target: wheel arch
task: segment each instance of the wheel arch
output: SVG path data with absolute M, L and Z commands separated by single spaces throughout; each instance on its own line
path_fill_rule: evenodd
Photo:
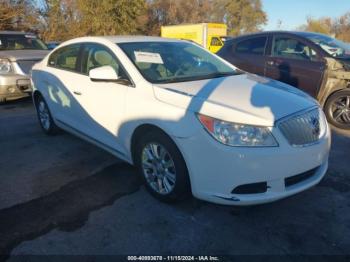
M 345 90 L 350 90 L 350 82 L 348 82 L 347 85 L 343 86 L 340 86 L 332 88 L 326 93 L 324 94 L 322 98 L 319 102 L 320 102 L 322 108 L 325 108 L 326 104 L 330 97 L 334 95 L 336 93 Z
M 35 90 L 32 95 L 32 98 L 34 103 L 36 106 L 35 102 L 36 103 L 38 98 L 41 97 L 42 97 L 42 95 L 40 91 L 36 90 Z
M 155 124 L 148 123 L 144 123 L 135 128 L 134 132 L 132 134 L 130 141 L 130 153 L 132 162 L 135 166 L 135 159 L 136 157 L 135 152 L 137 148 L 137 145 L 138 139 L 142 137 L 142 134 L 144 134 L 148 132 L 160 132 L 173 142 L 180 154 L 182 159 L 183 159 L 185 169 L 186 169 L 188 176 L 189 188 L 192 193 L 192 181 L 189 163 L 187 162 L 186 155 L 183 151 L 182 153 L 181 147 L 173 137 L 162 128 L 158 126 Z
M 345 89 L 350 88 L 350 79 L 343 78 L 339 78 L 335 76 L 333 76 L 331 71 L 327 70 L 326 70 L 321 84 L 319 89 L 317 97 L 316 97 L 320 104 L 322 108 L 324 108 L 329 98 L 337 92 Z
M 35 108 L 37 108 L 37 102 L 38 98 L 43 97 L 42 93 L 40 91 L 36 90 L 34 90 L 32 94 L 32 101 Z
M 156 131 L 160 132 L 164 134 L 176 144 L 174 140 L 172 139 L 170 135 L 161 128 L 158 126 L 154 124 L 145 123 L 136 127 L 133 132 L 131 137 L 130 144 L 130 150 L 132 162 L 134 163 L 135 155 L 134 155 L 138 140 L 142 135 L 148 132 Z
M 323 107 L 326 116 L 329 123 L 338 128 L 348 130 L 350 129 L 349 121 L 348 108 L 347 110 L 348 105 L 347 105 L 350 92 L 350 88 L 348 85 L 348 87 L 336 90 L 329 95 Z M 334 117 L 334 113 L 337 111 L 338 113 L 338 106 L 334 111 L 333 105 L 339 98 L 345 95 L 346 93 L 347 100 L 346 104 L 340 106 L 345 106 L 341 110 L 337 117 Z M 342 118 L 339 122 L 338 119 L 341 115 L 342 116 Z M 346 110 L 345 112 L 342 110 Z M 345 114 L 344 116 L 342 115 Z
M 176 146 L 181 154 L 186 166 L 186 168 L 189 174 L 189 178 L 191 182 L 190 169 L 190 167 L 188 161 L 187 163 L 186 154 L 181 150 L 181 146 L 178 145 L 177 141 L 175 141 L 169 133 L 168 133 L 162 128 L 154 124 L 146 123 L 144 123 L 135 128 L 132 134 L 130 141 L 130 152 L 131 160 L 134 165 L 135 161 L 135 151 L 137 144 L 138 139 L 144 134 L 147 132 L 157 131 L 162 133 L 168 137 Z

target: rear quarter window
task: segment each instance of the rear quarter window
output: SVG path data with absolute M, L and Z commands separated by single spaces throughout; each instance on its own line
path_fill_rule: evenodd
M 81 45 L 76 44 L 63 47 L 55 51 L 49 58 L 48 62 L 48 66 L 49 66 L 61 69 L 73 71 L 77 71 L 77 62 L 79 54 L 80 46 Z

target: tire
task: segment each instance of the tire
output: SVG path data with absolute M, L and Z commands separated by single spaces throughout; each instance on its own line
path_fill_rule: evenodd
M 4 104 L 6 102 L 6 98 L 0 98 L 0 104 Z
M 348 88 L 349 89 L 344 89 L 333 94 L 328 98 L 326 103 L 324 109 L 328 122 L 336 127 L 341 129 L 350 130 L 350 89 Z
M 50 135 L 56 135 L 60 130 L 54 122 L 46 102 L 43 97 L 40 95 L 36 97 L 35 101 L 35 105 L 39 122 L 40 125 L 45 134 Z
M 147 133 L 138 139 L 134 152 L 134 156 L 135 164 L 144 183 L 148 191 L 156 198 L 164 202 L 170 203 L 180 201 L 186 199 L 190 194 L 190 184 L 188 172 L 185 162 L 181 153 L 175 144 L 165 133 L 156 130 Z

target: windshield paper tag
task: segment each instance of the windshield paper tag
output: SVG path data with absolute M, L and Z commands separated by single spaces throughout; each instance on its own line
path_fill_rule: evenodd
M 163 62 L 162 58 L 159 53 L 143 52 L 138 51 L 134 51 L 135 56 L 136 60 L 136 62 L 148 63 L 159 64 L 163 64 Z

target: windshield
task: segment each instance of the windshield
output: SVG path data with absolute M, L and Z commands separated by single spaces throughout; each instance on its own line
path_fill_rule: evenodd
M 122 43 L 118 44 L 132 61 L 143 76 L 151 83 L 168 83 L 190 81 L 214 78 L 238 74 L 233 68 L 223 62 L 215 56 L 199 47 L 197 45 L 186 42 L 137 42 L 133 43 Z
M 15 35 L 17 34 L 0 34 L 0 50 L 23 50 L 27 49 L 42 50 L 47 50 L 47 48 L 45 44 L 39 39 L 34 35 L 29 34 L 27 35 L 21 34 Z
M 329 54 L 334 57 L 343 58 L 350 58 L 350 45 L 343 42 L 334 38 L 323 35 L 310 34 L 310 35 L 305 36 L 310 40 L 314 42 L 314 43 L 318 45 Z

